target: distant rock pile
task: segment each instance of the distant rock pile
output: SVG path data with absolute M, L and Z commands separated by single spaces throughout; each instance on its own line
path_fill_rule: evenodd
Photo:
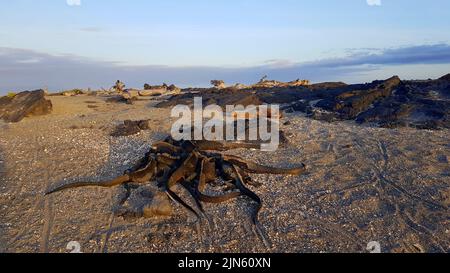
M 267 76 L 264 76 L 258 83 L 251 86 L 251 88 L 274 88 L 279 87 L 286 88 L 290 87 L 309 86 L 311 81 L 307 80 L 302 80 L 298 79 L 294 81 L 288 82 L 283 82 L 272 80 L 267 80 Z
M 144 84 L 144 89 L 132 89 L 134 88 L 125 89 L 125 85 L 121 81 L 117 81 L 115 86 L 109 91 L 104 90 L 103 92 L 96 94 L 101 95 L 116 95 L 116 98 L 111 99 L 111 101 L 121 102 L 125 102 L 131 104 L 143 97 L 154 97 L 179 94 L 182 90 L 176 86 L 172 84 L 170 86 L 166 84 L 153 86 L 148 84 Z
M 64 91 L 61 93 L 60 94 L 67 97 L 82 95 L 85 95 L 89 93 L 85 91 L 80 89 L 74 89 L 72 90 Z
M 139 94 L 141 95 L 139 96 L 158 96 L 166 94 L 176 94 L 181 92 L 181 89 L 176 86 L 172 84 L 170 86 L 164 83 L 163 85 L 159 86 L 152 86 L 148 84 L 144 84 L 144 90 L 141 90 Z
M 241 90 L 242 89 L 253 89 L 276 88 L 287 88 L 307 86 L 311 84 L 309 80 L 302 80 L 298 79 L 294 81 L 286 82 L 277 81 L 273 80 L 267 80 L 267 76 L 265 76 L 257 83 L 249 86 L 242 84 L 238 83 L 231 86 L 227 86 L 223 80 L 212 80 L 211 85 L 216 89 L 222 90 L 228 88 Z
M 52 109 L 52 104 L 50 100 L 45 99 L 45 90 L 37 90 L 35 91 L 26 91 L 19 93 L 15 95 L 5 96 L 0 98 L 0 118 L 7 122 L 18 122 L 26 117 L 35 116 L 45 115 L 51 113 Z

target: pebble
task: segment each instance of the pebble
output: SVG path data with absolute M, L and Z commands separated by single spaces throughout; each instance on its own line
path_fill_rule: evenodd
M 447 164 L 449 163 L 448 159 L 446 155 L 439 155 L 437 159 L 439 163 L 443 163 Z

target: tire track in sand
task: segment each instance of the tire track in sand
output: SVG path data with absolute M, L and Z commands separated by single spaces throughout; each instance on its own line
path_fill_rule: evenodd
M 33 227 L 29 225 L 32 220 L 33 214 L 28 213 L 21 215 L 21 220 L 26 219 L 26 223 L 20 223 L 21 227 L 19 231 L 15 233 L 13 237 L 9 240 L 8 245 L 13 248 L 15 243 L 20 241 L 22 237 L 23 237 L 30 233 Z M 18 163 L 16 161 L 16 167 L 20 168 L 22 166 L 18 164 L 27 164 L 28 165 L 32 162 L 38 162 L 40 167 L 40 156 L 39 149 L 35 148 L 39 146 L 40 140 L 39 136 L 33 138 L 25 142 L 31 143 L 30 147 L 33 147 L 31 151 L 25 149 L 23 153 L 27 153 L 30 160 L 25 163 L 21 161 Z M 19 202 L 16 206 L 21 206 L 21 203 L 16 200 L 21 200 L 27 194 L 22 192 L 25 187 L 28 180 L 26 179 L 14 179 L 18 182 L 12 188 L 11 192 L 12 200 Z M 35 192 L 38 192 L 38 195 L 34 194 L 30 194 L 35 198 L 32 207 L 26 209 L 31 209 L 32 212 L 40 211 L 42 207 L 43 203 L 43 196 L 40 195 L 40 188 Z M 45 171 L 41 176 L 43 180 L 49 177 L 47 172 L 48 170 L 44 168 L 39 168 Z
M 40 252 L 45 253 L 49 252 L 49 243 L 50 235 L 53 224 L 54 219 L 53 206 L 53 196 L 42 196 L 44 205 L 43 207 L 44 211 L 43 212 L 44 222 L 41 233 L 40 242 Z M 42 192 L 45 192 L 49 187 L 51 183 L 50 182 L 51 172 L 54 168 L 53 164 L 48 161 L 44 159 L 42 168 L 44 171 L 43 177 L 46 182 L 43 187 L 45 187 Z
M 111 212 L 109 218 L 109 227 L 107 232 L 106 233 L 105 238 L 103 244 L 101 248 L 101 253 L 108 253 L 108 246 L 109 240 L 114 231 L 114 224 L 115 216 L 114 212 Z M 113 201 L 113 195 L 111 190 L 109 193 L 109 199 L 111 200 L 111 204 Z

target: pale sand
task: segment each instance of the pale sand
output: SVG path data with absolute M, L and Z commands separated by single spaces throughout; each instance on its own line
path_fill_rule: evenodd
M 368 242 L 379 241 L 384 252 L 417 251 L 450 252 L 450 164 L 450 131 L 420 131 L 412 129 L 381 129 L 357 126 L 346 121 L 332 124 L 311 120 L 296 114 L 287 115 L 282 121 L 290 121 L 290 125 L 282 127 L 291 143 L 274 153 L 240 150 L 231 152 L 264 164 L 287 168 L 303 162 L 308 166 L 308 174 L 300 177 L 287 177 L 272 175 L 253 175 L 257 181 L 264 183 L 262 187 L 253 189 L 264 201 L 264 208 L 260 215 L 260 221 L 272 243 L 272 248 L 267 249 L 254 233 L 249 217 L 252 204 L 245 196 L 222 205 L 204 205 L 215 225 L 212 231 L 206 225 L 197 233 L 194 217 L 178 206 L 173 217 L 165 218 L 126 220 L 112 215 L 112 204 L 118 190 L 90 188 L 70 190 L 47 197 L 43 195 L 48 186 L 62 181 L 87 180 L 104 180 L 120 175 L 142 157 L 153 142 L 164 138 L 171 126 L 170 109 L 155 109 L 147 100 L 134 105 L 106 103 L 104 98 L 89 96 L 75 97 L 51 97 L 55 110 L 48 116 L 29 118 L 17 124 L 0 124 L 0 252 L 67 252 L 66 246 L 69 241 L 79 241 L 83 252 L 365 252 Z M 135 136 L 114 138 L 108 135 L 116 124 L 127 119 L 152 119 L 153 129 Z

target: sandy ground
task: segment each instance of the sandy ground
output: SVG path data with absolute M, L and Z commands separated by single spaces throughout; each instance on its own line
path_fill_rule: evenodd
M 170 110 L 152 108 L 153 102 L 144 101 L 134 105 L 106 103 L 104 98 L 83 96 L 79 97 L 51 97 L 55 109 L 51 115 L 27 119 L 17 124 L 0 124 L 0 252 L 67 252 L 66 247 L 70 241 L 80 242 L 82 252 L 347 252 L 366 252 L 367 244 L 372 241 L 380 242 L 382 252 L 450 252 L 450 131 L 420 131 L 412 129 L 382 129 L 358 126 L 347 122 L 330 124 L 308 119 L 296 114 L 290 114 L 282 120 L 290 124 L 282 126 L 291 144 L 271 154 L 259 151 L 239 150 L 231 152 L 267 165 L 287 167 L 304 162 L 308 167 L 308 174 L 300 177 L 287 177 L 272 175 L 253 175 L 254 179 L 264 184 L 258 188 L 252 188 L 264 199 L 264 208 L 260 215 L 260 221 L 271 242 L 271 247 L 266 247 L 256 235 L 249 218 L 252 204 L 245 196 L 222 205 L 204 205 L 213 222 L 213 226 L 203 225 L 199 233 L 193 217 L 177 205 L 174 217 L 145 219 L 124 219 L 113 216 L 112 207 L 119 189 L 86 188 L 70 190 L 47 197 L 42 194 L 51 185 L 65 181 L 89 180 L 98 181 L 116 177 L 134 165 L 145 153 L 152 143 L 163 138 L 171 127 Z M 135 136 L 114 138 L 108 135 L 117 123 L 127 119 L 152 119 L 153 129 Z

